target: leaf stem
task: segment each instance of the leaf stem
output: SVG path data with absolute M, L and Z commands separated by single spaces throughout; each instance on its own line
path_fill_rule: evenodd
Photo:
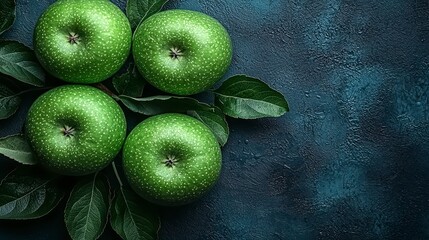
M 22 91 L 15 94 L 14 96 L 18 96 L 29 92 L 38 91 L 49 90 L 53 88 L 54 87 L 41 87 L 37 88 L 33 88 L 25 90 Z
M 112 167 L 116 177 L 121 188 L 123 187 L 123 184 L 118 172 L 117 168 L 116 167 L 115 162 L 112 162 Z
M 117 101 L 119 99 L 117 95 L 115 94 L 108 88 L 103 84 L 101 83 L 97 83 L 99 84 L 95 84 L 94 86 L 99 89 L 101 90 L 110 96 Z

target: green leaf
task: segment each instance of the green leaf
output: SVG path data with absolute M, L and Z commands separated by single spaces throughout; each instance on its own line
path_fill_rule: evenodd
M 8 174 L 2 181 L 0 185 L 0 219 L 13 219 L 17 220 L 32 219 L 38 218 L 44 216 L 56 207 L 64 195 L 64 191 L 59 184 L 59 176 L 45 172 L 33 167 L 21 167 Z
M 187 97 L 165 96 L 156 96 L 141 98 L 135 98 L 127 96 L 122 95 L 118 96 L 118 97 L 125 106 L 131 110 L 138 113 L 146 115 L 157 115 L 157 114 L 173 112 L 178 113 L 187 113 L 188 111 L 201 110 L 214 111 L 214 107 L 211 106 L 205 103 L 200 102 L 195 99 Z
M 16 9 L 16 5 L 15 0 L 2 0 L 0 6 L 0 34 L 1 34 L 10 28 L 13 24 L 15 19 Z
M 37 164 L 36 159 L 29 145 L 24 136 L 19 134 L 20 135 L 14 135 L 5 137 L 0 139 L 0 154 L 12 159 L 22 164 L 33 165 Z
M 139 24 L 152 15 L 160 11 L 164 5 L 169 1 L 167 0 L 129 0 L 127 1 L 126 10 L 126 14 L 130 22 L 132 29 L 136 28 Z
M 125 95 L 133 97 L 139 97 L 142 95 L 144 87 L 146 82 L 145 81 L 136 68 L 132 63 L 128 68 L 127 72 L 119 76 L 114 77 L 112 81 L 114 87 L 120 96 L 121 95 Z
M 189 111 L 188 114 L 194 117 L 204 123 L 207 127 L 211 129 L 220 145 L 223 146 L 225 145 L 228 139 L 229 133 L 229 129 L 228 124 L 225 118 L 225 116 L 219 108 L 215 107 L 213 111 L 209 111 L 199 110 Z
M 278 117 L 289 111 L 288 104 L 283 95 L 269 87 L 267 84 L 258 79 L 242 75 L 237 75 L 226 80 L 219 89 L 215 90 L 216 98 L 216 105 L 227 115 L 235 118 L 250 119 L 254 119 L 266 117 Z
M 0 72 L 4 74 L 8 75 L 20 81 L 31 85 L 38 86 L 44 86 L 45 74 L 43 70 L 37 60 L 33 51 L 24 45 L 18 42 L 12 41 L 6 41 L 2 40 L 0 43 Z
M 185 113 L 203 122 L 207 127 L 211 129 L 220 144 L 224 146 L 227 140 L 229 133 L 229 129 L 224 115 L 220 109 L 202 102 L 200 102 L 195 99 L 187 97 L 167 96 L 155 96 L 143 98 L 136 98 L 120 95 L 118 98 L 126 107 L 135 112 L 146 115 L 154 115 L 173 112 L 178 113 Z
M 64 218 L 68 232 L 72 239 L 80 240 L 81 239 L 97 239 L 102 233 L 106 225 L 109 208 L 110 190 L 108 179 L 102 174 L 97 173 L 82 180 L 76 184 L 71 193 L 66 205 Z
M 21 102 L 21 98 L 15 93 L 7 87 L 4 85 L 0 83 L 0 120 L 8 118 L 14 114 L 17 110 L 18 109 Z
M 112 207 L 111 218 L 110 222 L 113 229 L 124 240 L 157 239 L 157 235 L 160 227 L 160 219 L 155 207 L 138 196 L 131 190 L 121 187 L 119 190 L 115 191 L 115 196 L 113 200 Z

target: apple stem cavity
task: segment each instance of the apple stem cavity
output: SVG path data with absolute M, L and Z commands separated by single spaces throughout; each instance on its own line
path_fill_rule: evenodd
M 78 44 L 80 40 L 79 35 L 77 33 L 71 32 L 70 32 L 68 36 L 68 42 L 73 45 L 74 44 Z
M 69 138 L 74 136 L 75 132 L 75 129 L 72 127 L 65 125 L 61 130 L 61 131 L 65 137 L 69 137 Z
M 174 157 L 176 156 L 170 156 L 172 155 L 168 156 L 167 157 L 164 161 L 163 159 L 163 163 L 166 164 L 164 165 L 170 168 L 175 166 L 175 164 L 179 161 Z
M 174 48 L 170 48 L 170 56 L 173 60 L 178 59 L 182 56 L 183 56 L 183 54 L 182 50 L 176 47 L 172 47 Z

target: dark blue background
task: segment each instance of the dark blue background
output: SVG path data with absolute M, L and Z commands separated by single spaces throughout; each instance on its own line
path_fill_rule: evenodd
M 198 10 L 217 18 L 230 32 L 235 48 L 233 63 L 227 76 L 243 73 L 261 78 L 286 96 L 292 111 L 281 118 L 249 121 L 230 120 L 231 136 L 223 150 L 224 162 L 222 175 L 216 187 L 204 199 L 185 207 L 163 209 L 161 239 L 429 239 L 429 233 L 429 54 L 429 2 L 425 0 L 320 0 L 316 1 L 276 0 L 223 0 L 211 1 L 189 0 L 173 0 L 167 7 Z M 40 220 L 21 223 L 0 222 L 0 239 L 65 239 L 66 235 L 60 209 L 53 214 Z M 14 27 L 2 37 L 21 41 L 31 47 L 33 28 L 38 17 L 53 0 L 18 0 L 18 14 Z M 0 137 L 20 131 L 27 110 L 24 106 L 12 119 L 0 122 Z M 123 8 L 126 2 L 122 1 L 113 1 Z M 115 238 L 110 230 L 105 238 Z M 1 158 L 3 166 L 9 160 Z

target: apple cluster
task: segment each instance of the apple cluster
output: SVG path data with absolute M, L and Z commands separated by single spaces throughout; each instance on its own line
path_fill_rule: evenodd
M 123 169 L 130 185 L 139 195 L 151 202 L 163 205 L 179 205 L 193 201 L 209 190 L 218 179 L 221 167 L 221 150 L 216 138 L 209 128 L 194 118 L 182 114 L 168 113 L 150 117 L 136 126 L 127 137 L 126 117 L 118 103 L 106 93 L 89 85 L 103 81 L 111 77 L 123 66 L 131 52 L 138 71 L 154 87 L 171 94 L 188 95 L 199 93 L 209 88 L 225 74 L 232 60 L 232 45 L 228 33 L 218 21 L 202 13 L 185 10 L 168 10 L 153 15 L 140 23 L 133 35 L 129 21 L 122 11 L 110 1 L 60 0 L 51 5 L 38 20 L 34 33 L 34 50 L 42 66 L 52 75 L 70 84 L 55 88 L 40 96 L 30 108 L 26 123 L 26 135 L 42 166 L 51 171 L 64 175 L 81 176 L 99 171 L 111 163 L 122 148 Z

